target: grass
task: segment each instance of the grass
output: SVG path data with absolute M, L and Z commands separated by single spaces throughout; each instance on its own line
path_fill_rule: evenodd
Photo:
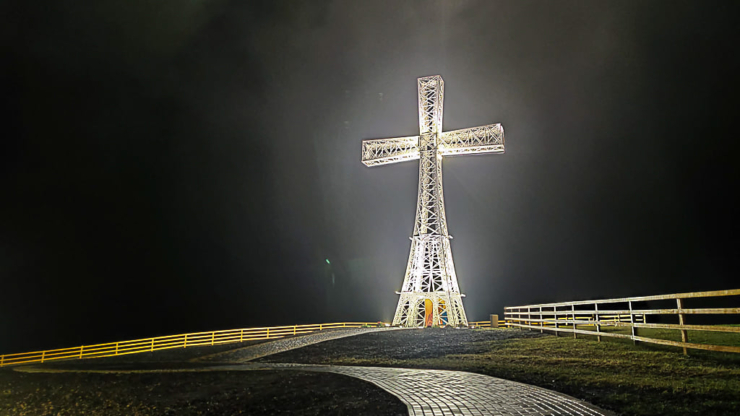
M 740 346 L 740 333 L 731 333 L 700 331 L 687 331 L 689 343 L 730 346 Z M 644 337 L 675 341 L 681 341 L 681 336 L 680 331 L 675 330 L 644 328 L 639 328 L 637 335 Z M 609 328 L 604 332 L 615 332 L 627 335 L 630 334 L 630 328 L 624 327 L 618 328 Z
M 193 373 L 92 374 L 80 373 L 20 373 L 3 369 L 0 373 L 0 416 L 137 416 L 260 415 L 285 414 L 303 416 L 325 415 L 396 416 L 406 414 L 408 409 L 400 400 L 371 383 L 338 374 L 291 371 L 268 371 L 235 372 L 221 371 Z
M 740 415 L 740 354 L 725 354 L 702 351 L 693 352 L 687 357 L 683 356 L 681 349 L 648 345 L 634 345 L 629 341 L 610 339 L 600 343 L 594 340 L 548 336 L 540 338 L 514 339 L 486 343 L 478 354 L 453 354 L 437 358 L 411 359 L 398 359 L 343 357 L 332 359 L 335 364 L 400 366 L 471 371 L 536 385 L 569 394 L 624 415 Z M 714 338 L 729 334 L 702 334 Z

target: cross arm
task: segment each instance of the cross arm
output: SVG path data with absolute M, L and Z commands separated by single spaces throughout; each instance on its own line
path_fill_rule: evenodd
M 419 159 L 418 136 L 410 136 L 408 137 L 392 138 L 384 139 L 364 140 L 362 143 L 362 163 L 369 167 Z
M 444 156 L 467 154 L 504 153 L 504 131 L 503 127 L 500 123 L 484 126 L 445 132 L 441 134 L 439 144 L 439 153 Z

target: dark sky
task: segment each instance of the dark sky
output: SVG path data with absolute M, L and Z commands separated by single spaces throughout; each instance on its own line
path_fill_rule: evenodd
M 739 13 L 733 2 L 623 1 L 604 2 L 384 1 L 291 2 L 102 0 L 94 2 L 4 2 L 0 27 L 5 62 L 1 67 L 3 109 L 0 172 L 4 181 L 0 211 L 0 353 L 204 330 L 334 321 L 391 319 L 407 260 L 416 202 L 418 162 L 371 168 L 360 164 L 361 139 L 417 135 L 416 77 L 441 73 L 446 83 L 445 130 L 502 122 L 506 130 L 506 154 L 449 158 L 443 163 L 447 210 L 459 280 L 470 320 L 481 320 L 507 306 L 533 302 L 738 288 L 738 133 Z

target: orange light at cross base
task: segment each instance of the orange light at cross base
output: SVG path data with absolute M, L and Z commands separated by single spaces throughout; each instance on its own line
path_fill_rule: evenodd
M 424 303 L 425 305 L 425 327 L 429 327 L 433 326 L 433 302 L 429 299 L 425 299 Z

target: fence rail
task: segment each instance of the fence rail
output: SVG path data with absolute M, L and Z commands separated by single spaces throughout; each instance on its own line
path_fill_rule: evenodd
M 469 322 L 468 324 L 471 326 L 479 328 L 491 328 L 493 323 L 489 320 L 485 321 L 479 321 Z M 498 320 L 498 325 L 499 327 L 503 327 L 507 324 L 505 320 Z
M 689 343 L 688 331 L 740 333 L 740 327 L 715 325 L 686 325 L 685 320 L 687 315 L 717 315 L 740 314 L 740 308 L 684 308 L 686 299 L 712 298 L 732 296 L 740 296 L 740 289 L 729 290 L 609 299 L 541 304 L 510 307 L 505 307 L 505 315 L 507 326 L 559 333 L 571 333 L 575 339 L 578 334 L 596 336 L 599 342 L 604 337 L 626 338 L 634 341 L 679 347 L 687 354 L 687 349 L 696 349 L 726 352 L 740 353 L 740 346 Z M 640 328 L 676 330 L 681 334 L 681 342 L 637 335 Z M 635 303 L 645 302 L 672 301 L 676 301 L 676 307 L 637 309 Z M 678 323 L 648 323 L 648 320 L 654 320 L 656 316 L 670 316 L 678 319 Z M 604 326 L 605 327 L 630 328 L 630 335 L 605 331 Z
M 336 323 L 248 328 L 183 334 L 82 346 L 50 350 L 0 355 L 0 367 L 22 364 L 35 363 L 41 363 L 57 360 L 110 357 L 114 356 L 156 351 L 167 349 L 214 345 L 255 340 L 279 338 L 310 333 L 316 331 L 340 328 L 358 328 L 366 326 L 376 326 L 382 323 L 354 322 Z

